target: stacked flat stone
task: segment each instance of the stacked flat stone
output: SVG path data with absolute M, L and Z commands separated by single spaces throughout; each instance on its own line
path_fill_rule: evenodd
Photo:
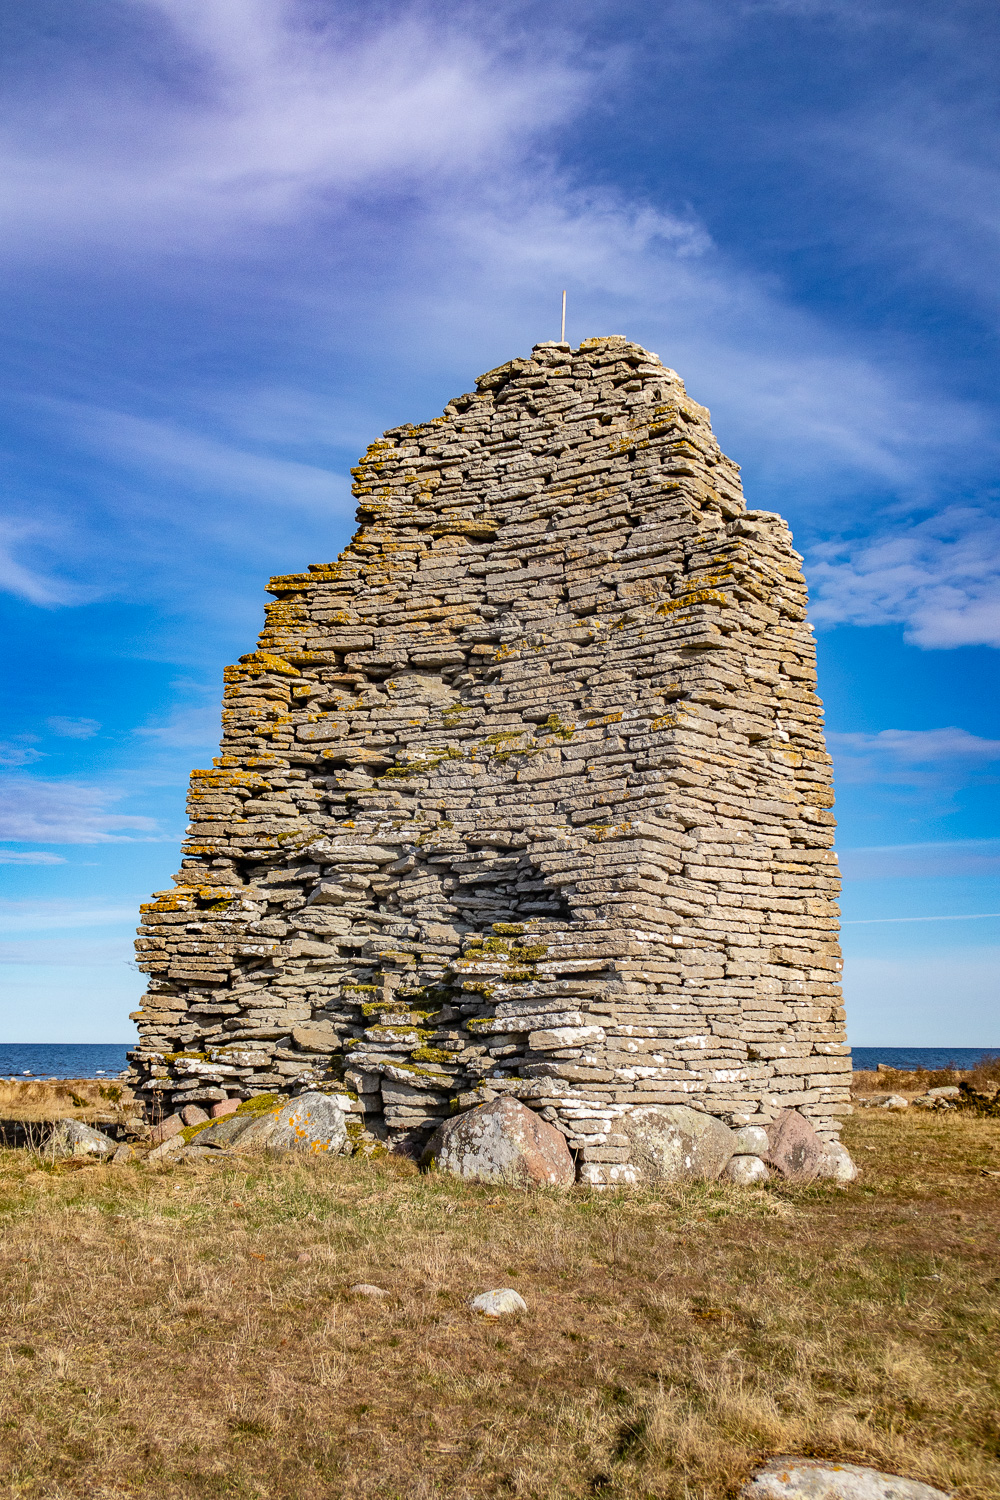
M 138 958 L 153 978 L 137 1018 L 142 1039 L 132 1058 L 135 1085 L 169 1106 L 320 1085 L 349 1098 L 357 1135 L 415 1152 L 449 1113 L 507 1093 L 525 1102 L 567 1134 L 586 1182 L 629 1181 L 629 1140 L 615 1122 L 636 1104 L 685 1103 L 741 1127 L 795 1107 L 828 1139 L 848 1112 L 850 1064 L 841 1005 L 833 797 L 800 557 L 780 516 L 745 508 L 737 467 L 719 451 L 707 414 L 656 356 L 619 336 L 570 345 L 547 343 L 487 374 L 429 423 L 391 428 L 355 469 L 360 528 L 337 562 L 274 579 L 259 647 L 227 671 L 221 756 L 191 777 L 189 837 L 175 887 L 143 908 Z

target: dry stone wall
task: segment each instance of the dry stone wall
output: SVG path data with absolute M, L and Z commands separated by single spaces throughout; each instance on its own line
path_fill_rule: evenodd
M 614 336 L 571 346 L 549 342 L 487 374 L 429 423 L 388 430 L 355 469 L 360 528 L 338 561 L 274 580 L 258 647 L 227 672 L 220 757 L 191 776 L 189 836 L 175 886 L 143 908 L 138 951 L 150 978 L 132 1059 L 135 1084 L 165 1108 L 263 1092 L 332 1087 L 350 1108 L 355 1137 L 416 1152 L 450 1113 L 507 1094 L 524 1101 L 567 1136 L 584 1181 L 629 1181 L 629 1139 L 620 1117 L 637 1104 L 690 1104 L 739 1127 L 797 1108 L 829 1139 L 847 1112 L 850 1066 L 841 1006 L 833 800 L 800 557 L 780 516 L 745 508 L 737 467 L 719 451 L 706 410 L 688 397 L 679 376 L 638 345 Z

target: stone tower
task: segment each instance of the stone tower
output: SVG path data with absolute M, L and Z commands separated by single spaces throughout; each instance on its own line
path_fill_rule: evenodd
M 627 1179 L 628 1146 L 614 1119 L 638 1103 L 687 1103 L 734 1124 L 763 1123 L 793 1106 L 831 1139 L 848 1109 L 849 1058 L 841 1006 L 833 797 L 800 557 L 780 516 L 745 508 L 737 467 L 720 452 L 705 411 L 655 355 L 619 336 L 570 345 L 547 343 L 487 374 L 430 422 L 393 428 L 369 448 L 355 471 L 359 530 L 338 561 L 274 580 L 258 647 L 227 672 L 221 756 L 190 779 L 191 826 L 175 888 L 143 908 L 138 957 L 151 976 L 132 1073 L 141 1090 L 169 1105 L 325 1085 L 349 1099 L 359 1130 L 415 1151 L 444 1116 L 502 1093 L 516 1096 L 565 1131 L 587 1182 Z

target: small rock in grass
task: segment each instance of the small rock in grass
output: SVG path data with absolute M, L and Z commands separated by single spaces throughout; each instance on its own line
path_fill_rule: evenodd
M 856 1102 L 863 1107 L 872 1108 L 895 1109 L 904 1109 L 909 1107 L 907 1099 L 903 1095 L 893 1094 L 875 1094 L 873 1095 L 859 1097 Z
M 496 1317 L 514 1313 L 527 1312 L 527 1306 L 524 1300 L 515 1290 L 508 1288 L 488 1291 L 471 1298 L 469 1304 L 472 1310 L 489 1317 Z
M 185 1126 L 191 1126 L 209 1121 L 208 1113 L 195 1104 L 190 1104 L 179 1110 L 180 1118 Z
M 758 1155 L 739 1155 L 732 1157 L 723 1170 L 722 1178 L 738 1185 L 747 1185 L 767 1181 L 771 1176 L 765 1163 Z
M 741 1500 L 951 1500 L 945 1492 L 918 1481 L 885 1474 L 870 1468 L 847 1463 L 794 1457 L 782 1457 L 773 1460 L 753 1477 L 741 1492 Z
M 239 1107 L 240 1101 L 235 1098 L 227 1098 L 213 1104 L 210 1112 L 211 1118 L 216 1119 L 230 1115 L 236 1112 Z
M 926 1097 L 933 1099 L 949 1099 L 961 1097 L 961 1089 L 956 1085 L 935 1087 L 927 1090 Z
M 760 1125 L 747 1125 L 735 1130 L 735 1138 L 736 1142 L 735 1155 L 760 1156 L 765 1155 L 768 1149 L 768 1139 L 766 1130 Z
M 373 1284 L 361 1283 L 352 1285 L 349 1289 L 352 1295 L 375 1299 L 388 1297 L 390 1295 L 388 1291 Z
M 46 1145 L 52 1154 L 60 1156 L 113 1156 L 117 1149 L 116 1143 L 103 1133 L 84 1123 L 73 1119 L 66 1119 L 56 1124 Z
M 131 1146 L 127 1142 L 123 1142 L 115 1151 L 111 1159 L 113 1165 L 122 1165 L 135 1159 L 134 1153 Z

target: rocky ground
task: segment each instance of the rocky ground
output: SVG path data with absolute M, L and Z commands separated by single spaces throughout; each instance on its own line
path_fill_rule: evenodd
M 848 1123 L 844 1140 L 863 1171 L 856 1183 L 702 1182 L 601 1194 L 579 1187 L 519 1191 L 419 1173 L 410 1161 L 267 1153 L 118 1164 L 13 1150 L 0 1157 L 4 1381 L 0 1395 L 0 1495 L 24 1497 L 246 1497 L 297 1500 L 504 1496 L 676 1500 L 733 1498 L 764 1461 L 789 1452 L 873 1466 L 972 1500 L 1000 1500 L 999 1343 L 1000 1121 L 971 1110 L 861 1108 Z M 492 1319 L 469 1306 L 479 1293 L 510 1289 L 526 1308 Z

